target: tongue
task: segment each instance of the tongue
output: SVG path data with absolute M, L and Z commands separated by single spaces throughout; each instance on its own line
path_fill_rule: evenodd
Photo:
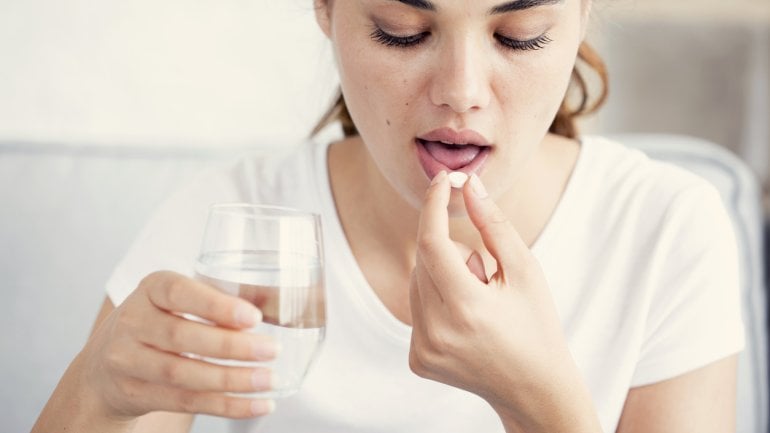
M 469 164 L 481 151 L 480 147 L 473 145 L 449 145 L 438 142 L 424 141 L 424 145 L 428 153 L 437 161 L 444 165 L 451 170 L 457 170 Z

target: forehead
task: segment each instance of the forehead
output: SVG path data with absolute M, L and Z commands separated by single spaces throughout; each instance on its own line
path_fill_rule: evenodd
M 479 0 L 466 1 L 438 0 L 385 0 L 383 1 L 394 3 L 400 3 L 421 10 L 433 12 L 440 12 L 443 8 L 460 7 L 465 9 L 474 8 L 485 8 L 490 15 L 491 15 L 534 8 L 535 7 L 553 5 L 562 3 L 566 0 L 509 0 L 505 1 Z
M 586 17 L 592 0 L 318 0 L 323 7 L 345 10 L 349 12 L 356 10 L 361 13 L 371 13 L 375 11 L 391 14 L 400 14 L 404 17 L 409 16 L 413 17 L 420 16 L 427 18 L 459 20 L 468 19 L 492 19 L 508 17 L 540 17 L 544 16 L 559 17 L 576 13 Z M 333 7 L 336 3 L 340 3 L 341 8 Z

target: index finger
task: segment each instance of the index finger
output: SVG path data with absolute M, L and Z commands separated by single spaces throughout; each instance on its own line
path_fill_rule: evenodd
M 457 282 L 466 280 L 468 275 L 464 260 L 449 235 L 449 221 L 448 206 L 451 195 L 451 187 L 447 179 L 446 172 L 442 171 L 435 177 L 427 191 L 420 217 L 417 236 L 418 248 L 418 254 L 430 276 L 439 290 L 449 285 L 455 286 Z
M 237 329 L 251 327 L 262 321 L 262 312 L 249 302 L 221 291 L 207 284 L 174 272 L 166 271 L 160 271 L 152 274 L 143 280 L 140 286 L 146 290 L 148 298 L 153 305 L 160 309 L 171 312 L 192 314 L 201 318 L 220 325 Z

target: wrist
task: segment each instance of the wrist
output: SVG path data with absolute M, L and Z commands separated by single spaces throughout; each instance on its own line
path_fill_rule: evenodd
M 519 391 L 510 393 L 507 398 L 493 400 L 489 402 L 500 418 L 507 432 L 546 433 L 601 433 L 602 429 L 589 391 L 583 381 L 578 378 L 555 380 L 553 385 L 540 384 L 540 386 L 522 387 Z
M 86 372 L 83 366 L 82 352 L 73 361 L 65 372 L 33 428 L 32 433 L 58 431 L 98 432 L 103 433 L 124 433 L 131 432 L 136 422 L 137 418 L 118 415 L 89 383 Z

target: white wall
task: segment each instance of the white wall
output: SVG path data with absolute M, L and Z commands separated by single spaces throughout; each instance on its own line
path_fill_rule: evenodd
M 76 0 L 4 0 L 0 2 L 0 140 L 45 141 L 108 144 L 157 143 L 185 145 L 238 144 L 266 137 L 297 138 L 304 137 L 330 101 L 336 79 L 329 47 L 314 21 L 312 0 L 134 0 L 108 1 Z

